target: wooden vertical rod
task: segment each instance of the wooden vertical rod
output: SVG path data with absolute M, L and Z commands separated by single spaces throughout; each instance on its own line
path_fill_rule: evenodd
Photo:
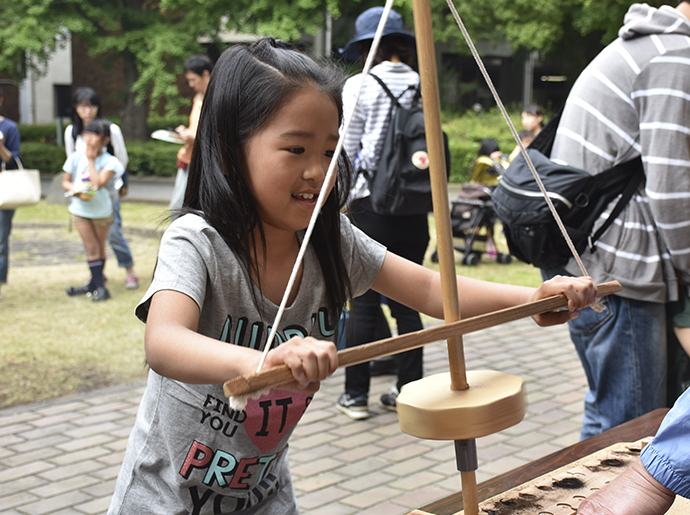
M 445 323 L 454 322 L 460 319 L 460 313 L 456 282 L 455 264 L 448 198 L 446 165 L 440 114 L 440 104 L 430 5 L 428 0 L 413 0 L 416 42 L 419 68 L 421 80 L 423 106 L 425 118 L 426 134 L 430 165 L 430 171 L 440 270 L 442 279 L 444 315 Z M 452 390 L 464 390 L 468 388 L 462 338 L 458 336 L 447 339 Z
M 433 202 L 442 288 L 445 323 L 450 323 L 460 320 L 460 314 L 450 216 L 447 186 L 447 178 L 440 112 L 440 100 L 438 86 L 436 60 L 432 27 L 431 10 L 429 0 L 413 0 L 414 17 L 417 51 L 423 103 Z M 451 383 L 450 388 L 457 391 L 468 389 L 462 337 L 457 336 L 447 339 Z M 478 508 L 475 470 L 461 473 L 463 497 L 469 501 L 464 503 L 466 515 L 478 515 Z

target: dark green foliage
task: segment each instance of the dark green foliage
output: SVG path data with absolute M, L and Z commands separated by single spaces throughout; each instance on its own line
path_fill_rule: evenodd
M 151 133 L 160 129 L 169 130 L 173 130 L 180 125 L 189 126 L 189 115 L 169 115 L 171 116 L 157 117 L 150 117 L 148 120 L 148 126 Z
M 18 125 L 22 146 L 26 143 L 32 142 L 49 143 L 55 143 L 57 139 L 57 131 L 56 124 L 50 124 L 46 125 Z
M 516 145 L 512 134 L 499 109 L 495 107 L 479 116 L 471 110 L 451 118 L 444 116 L 443 130 L 448 134 L 451 156 L 451 169 L 450 182 L 467 182 L 470 167 L 476 158 L 480 146 L 483 139 L 492 138 L 498 142 L 500 150 L 505 154 L 510 154 Z M 509 115 L 517 131 L 522 130 L 519 109 L 511 109 Z
M 130 160 L 129 164 L 130 174 L 140 176 L 174 176 L 176 172 L 176 154 L 180 146 L 168 143 L 152 141 L 148 142 L 128 142 L 127 147 Z M 61 173 L 66 158 L 64 147 L 52 144 L 33 142 L 22 142 L 21 148 L 23 165 L 28 169 L 37 169 L 43 174 L 54 174 Z
M 147 142 L 127 142 L 127 148 L 129 156 L 129 166 L 130 174 L 137 176 L 166 176 L 174 177 L 177 171 L 176 162 L 177 155 L 180 145 L 163 142 L 153 141 Z
M 54 174 L 61 173 L 66 157 L 64 147 L 53 144 L 34 142 L 21 142 L 21 149 L 22 161 L 26 169 L 37 169 L 43 174 Z
M 495 108 L 479 117 L 472 111 L 460 115 L 444 114 L 444 131 L 448 134 L 451 159 L 450 182 L 463 182 L 467 181 L 470 166 L 476 158 L 481 141 L 486 138 L 496 139 L 502 152 L 508 155 L 516 145 L 512 136 L 498 109 Z M 22 141 L 22 151 L 25 167 L 38 169 L 43 173 L 60 173 L 65 160 L 64 148 L 55 144 L 55 124 L 45 126 L 20 126 Z M 176 173 L 176 155 L 181 145 L 151 140 L 146 142 L 126 141 L 129 159 L 130 174 L 137 176 L 152 176 L 173 177 Z M 151 132 L 158 129 L 173 129 L 179 125 L 188 123 L 188 116 L 171 116 L 151 118 L 147 121 Z M 522 129 L 517 110 L 513 108 L 510 115 L 518 131 Z

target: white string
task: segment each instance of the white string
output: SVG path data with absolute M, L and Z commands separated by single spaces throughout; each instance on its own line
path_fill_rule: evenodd
M 345 121 L 334 153 L 334 159 L 332 159 L 329 167 L 314 210 L 307 228 L 294 266 L 287 286 L 267 340 L 260 363 L 257 368 L 257 373 L 261 370 L 276 334 L 281 319 L 308 246 L 312 232 L 322 207 L 327 197 L 328 187 L 331 183 L 336 172 L 337 158 L 341 153 L 344 141 L 344 137 L 348 130 L 354 113 L 354 108 Z M 362 73 L 362 77 L 366 76 L 370 69 L 377 51 L 384 27 L 393 4 L 393 0 L 387 0 L 368 55 Z M 355 100 L 355 105 L 358 103 L 364 79 L 359 86 Z
M 588 274 L 573 243 L 568 234 L 566 229 L 561 220 L 527 152 L 497 92 L 480 56 L 475 47 L 470 36 L 465 27 L 456 9 L 451 0 L 447 0 L 447 3 L 452 12 L 459 27 L 462 32 L 478 66 L 484 77 L 500 110 L 512 132 L 513 136 L 533 175 L 554 217 L 556 222 L 566 241 L 583 275 L 587 276 Z
M 583 275 L 588 276 L 586 269 L 575 247 L 538 174 L 531 159 L 527 153 L 525 148 L 508 114 L 476 48 L 455 7 L 452 0 L 447 0 L 447 3 L 452 12 L 455 19 L 489 88 L 504 118 L 507 123 L 522 154 L 543 195 L 546 202 L 565 240 Z M 600 312 L 606 308 L 597 300 L 591 306 L 595 311 Z

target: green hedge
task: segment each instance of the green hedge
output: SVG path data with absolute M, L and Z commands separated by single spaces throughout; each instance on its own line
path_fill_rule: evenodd
M 166 177 L 171 176 L 175 176 L 177 169 L 176 165 L 177 155 L 180 145 L 163 142 L 153 141 L 147 142 L 126 142 L 129 158 L 129 163 L 128 167 L 131 175 L 140 176 L 148 176 L 153 175 Z
M 49 124 L 47 125 L 18 125 L 18 127 L 22 144 L 35 142 L 38 143 L 50 143 L 54 144 L 57 140 L 57 131 L 56 124 Z
M 152 142 L 128 142 L 127 147 L 130 161 L 128 166 L 132 175 L 143 176 L 174 176 L 176 172 L 176 157 L 179 146 L 169 143 L 150 141 Z M 36 169 L 45 174 L 55 174 L 61 172 L 66 158 L 64 147 L 53 144 L 29 142 L 21 144 L 22 162 L 27 169 Z
M 476 157 L 481 141 L 486 138 L 496 138 L 501 150 L 506 154 L 510 153 L 515 146 L 511 133 L 498 109 L 494 109 L 479 116 L 471 111 L 461 115 L 445 115 L 443 127 L 448 136 L 451 155 L 450 182 L 467 182 L 470 167 Z M 55 145 L 55 124 L 42 126 L 20 126 L 23 160 L 26 167 L 38 169 L 43 173 L 60 173 L 65 159 L 64 148 Z M 131 175 L 146 176 L 174 176 L 176 172 L 176 155 L 180 145 L 156 141 L 141 142 L 131 141 L 126 143 L 130 159 L 129 166 Z M 188 123 L 188 117 L 183 116 L 149 118 L 148 124 L 150 131 L 173 128 Z M 518 109 L 512 109 L 511 118 L 517 129 L 521 129 Z
M 471 110 L 448 120 L 443 124 L 443 129 L 448 136 L 451 155 L 451 167 L 450 182 L 467 182 L 470 167 L 476 158 L 480 146 L 483 139 L 492 138 L 498 142 L 500 150 L 506 154 L 510 154 L 516 144 L 511 132 L 498 108 L 495 108 L 479 116 Z M 522 130 L 519 109 L 512 109 L 509 113 L 512 121 L 518 131 Z
M 30 142 L 21 142 L 21 149 L 22 161 L 26 169 L 36 169 L 45 174 L 54 174 L 61 173 L 66 157 L 64 147 L 53 144 Z

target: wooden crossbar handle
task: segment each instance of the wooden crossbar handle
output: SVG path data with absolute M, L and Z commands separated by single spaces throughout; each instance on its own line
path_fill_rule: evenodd
M 346 349 L 338 352 L 339 367 L 347 367 L 413 349 L 457 335 L 463 335 L 523 318 L 567 307 L 567 297 L 562 294 L 505 309 L 458 321 Z M 293 376 L 286 364 L 235 378 L 224 383 L 224 392 L 226 396 L 244 395 L 260 389 L 278 386 L 293 380 Z M 606 296 L 621 290 L 621 285 L 616 281 L 597 285 L 598 297 Z

